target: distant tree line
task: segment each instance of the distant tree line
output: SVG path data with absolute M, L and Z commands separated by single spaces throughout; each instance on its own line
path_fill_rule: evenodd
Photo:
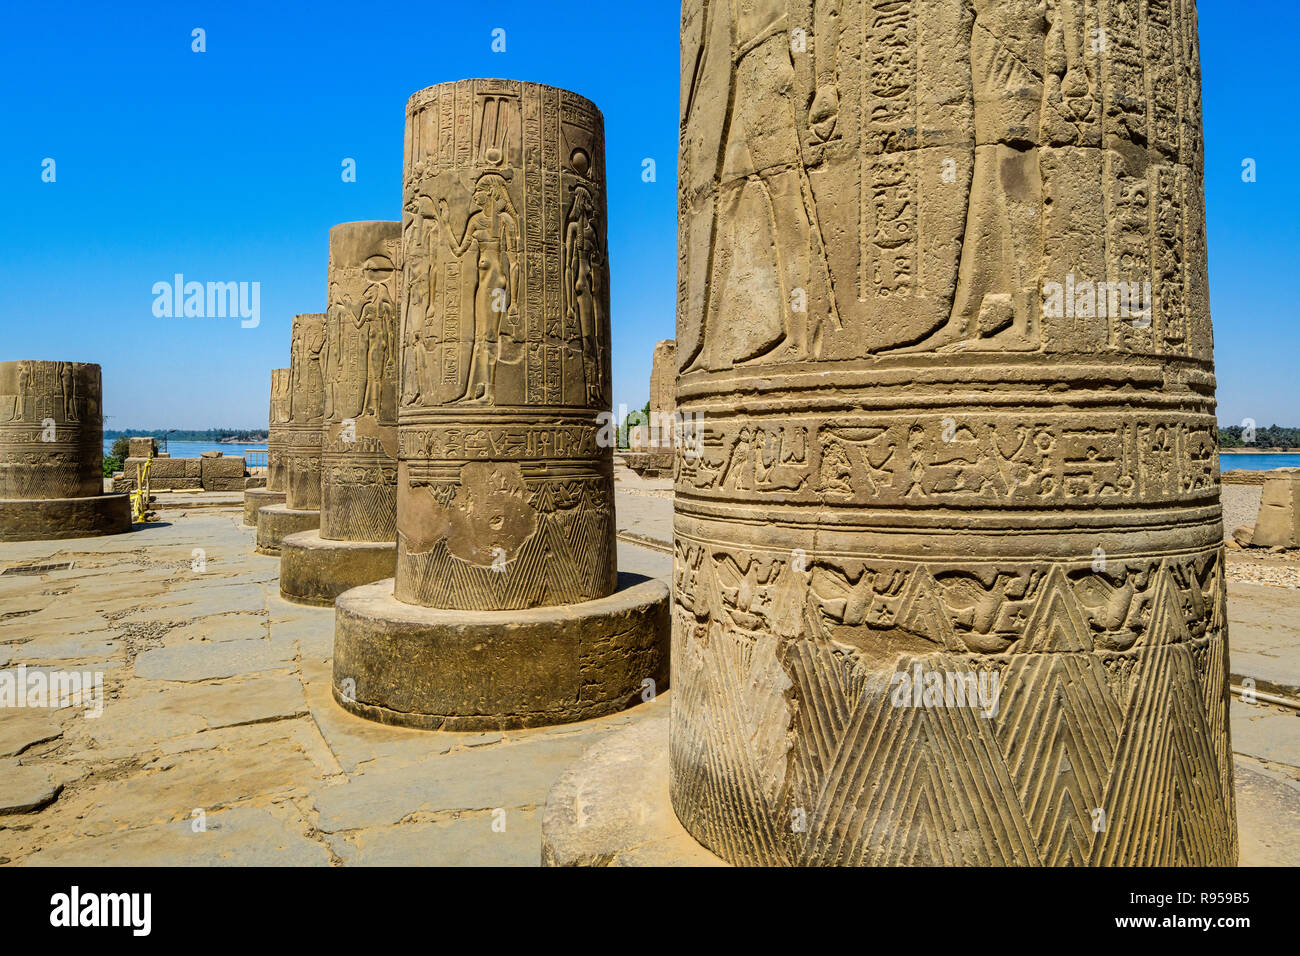
M 1245 440 L 1250 436 L 1244 434 L 1245 430 L 1241 424 L 1219 428 L 1219 444 L 1221 448 L 1291 448 L 1300 447 L 1300 427 L 1286 427 L 1275 425 L 1254 428 L 1253 442 Z
M 106 438 L 131 437 L 152 437 L 177 441 L 221 442 L 225 441 L 245 443 L 257 443 L 266 441 L 268 437 L 267 431 L 263 429 L 242 430 L 218 428 L 203 430 L 134 429 L 118 430 L 105 430 L 104 434 Z

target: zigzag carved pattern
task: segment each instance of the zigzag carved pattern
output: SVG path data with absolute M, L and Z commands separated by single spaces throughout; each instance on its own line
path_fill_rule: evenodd
M 756 730 L 784 727 L 784 695 L 788 682 L 777 663 L 770 639 L 765 646 L 729 635 L 714 625 L 706 653 L 698 642 L 682 648 L 672 661 L 673 674 L 692 674 L 670 715 L 674 802 L 679 816 L 706 806 L 711 811 L 685 823 L 703 842 L 728 859 L 743 858 L 765 865 L 789 863 L 788 828 L 781 823 L 780 791 L 786 751 L 783 729 L 760 740 L 752 737 Z M 736 835 L 745 834 L 743 845 Z
M 1013 786 L 1005 768 L 991 723 L 974 709 L 895 706 L 890 690 L 878 682 L 858 696 L 850 719 L 836 745 L 833 763 L 817 785 L 815 808 L 809 812 L 809 830 L 796 862 L 815 865 L 1001 865 L 1033 859 L 1034 851 L 1028 828 L 1011 794 Z M 911 668 L 911 659 L 902 659 L 898 669 Z
M 1103 663 L 1089 654 L 1034 654 L 1015 658 L 1007 668 L 1002 694 L 1002 709 L 995 721 L 1003 754 L 1037 847 L 1043 848 L 1048 865 L 1086 865 L 1093 841 L 1093 810 L 1104 807 L 1102 784 L 1110 774 L 1124 716 L 1108 685 Z M 1042 702 L 1055 700 L 1059 706 L 1045 707 Z
M 850 864 L 1225 865 L 1236 861 L 1236 841 L 1226 709 L 1221 579 L 1208 580 L 1206 637 L 1193 639 L 1170 564 L 1156 567 L 1150 618 L 1138 647 L 1124 652 L 1095 649 L 1086 618 L 1060 568 L 1049 569 L 1016 648 L 1004 655 L 926 654 L 920 658 L 931 671 L 995 668 L 1004 680 L 999 714 L 989 720 L 971 707 L 893 707 L 887 686 L 891 673 L 911 666 L 904 654 L 891 669 L 869 664 L 854 649 L 818 638 L 782 643 L 722 627 L 713 564 L 705 560 L 694 591 L 707 601 L 692 614 L 679 604 L 674 615 L 673 803 L 689 830 L 727 859 L 747 863 Z M 777 699 L 771 667 L 778 662 L 789 681 L 787 713 L 758 705 Z M 788 776 L 774 771 L 772 733 L 792 740 Z M 933 623 L 935 603 L 910 594 L 902 611 Z M 792 832 L 788 821 L 797 809 L 806 812 L 807 832 Z M 766 675 L 767 695 L 759 694 L 755 675 Z
M 1210 739 L 1210 726 L 1193 662 L 1191 646 L 1176 639 L 1185 626 L 1168 568 L 1162 568 L 1150 631 L 1151 645 L 1141 657 L 1133 698 L 1104 804 L 1108 815 L 1105 835 L 1096 843 L 1091 862 L 1101 865 L 1223 865 L 1235 861 L 1227 855 L 1235 850 L 1235 827 L 1221 789 L 1220 760 Z
M 393 541 L 396 533 L 396 489 L 392 486 L 335 485 L 326 477 L 322 480 L 321 536 L 326 539 L 350 541 Z

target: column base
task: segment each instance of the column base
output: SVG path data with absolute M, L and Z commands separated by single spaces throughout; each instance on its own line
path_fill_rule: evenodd
M 9 542 L 93 537 L 128 532 L 132 526 L 129 494 L 107 494 L 79 498 L 27 499 L 0 499 L 0 540 Z
M 362 542 L 321 539 L 319 529 L 288 534 L 281 542 L 280 596 L 286 600 L 301 604 L 325 607 L 332 606 L 339 595 L 348 590 L 393 576 L 396 558 L 396 542 Z
M 264 488 L 252 488 L 246 490 L 244 496 L 244 504 L 243 525 L 253 527 L 257 526 L 257 513 L 260 508 L 273 505 L 285 503 L 287 493 L 280 491 L 269 491 Z
M 620 711 L 640 701 L 644 692 L 660 693 L 667 687 L 670 655 L 669 590 L 664 581 L 621 572 L 616 591 L 607 597 L 579 604 L 521 610 L 479 611 L 433 609 L 397 602 L 392 578 L 353 589 L 337 597 L 332 689 L 336 701 L 347 711 L 380 723 L 421 729 L 459 731 L 545 726 L 593 718 Z
M 284 538 L 297 532 L 318 529 L 320 522 L 320 512 L 316 510 L 306 510 L 290 509 L 284 504 L 263 506 L 257 513 L 256 553 L 272 556 L 279 556 L 282 542 Z
M 558 780 L 548 796 L 542 822 L 542 866 L 724 866 L 728 864 L 696 841 L 680 823 L 672 809 L 669 792 L 669 720 L 666 706 L 662 713 L 615 732 L 588 749 Z

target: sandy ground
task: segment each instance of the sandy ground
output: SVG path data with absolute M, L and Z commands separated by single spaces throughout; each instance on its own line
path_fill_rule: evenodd
M 278 561 L 253 553 L 253 530 L 241 526 L 236 500 L 207 497 L 159 501 L 161 523 L 123 536 L 75 541 L 0 545 L 0 668 L 102 674 L 102 714 L 82 708 L 0 708 L 0 862 L 12 864 L 539 864 L 541 808 L 554 781 L 590 746 L 619 729 L 665 712 L 668 693 L 621 715 L 557 728 L 485 733 L 425 733 L 377 725 L 345 713 L 329 697 L 333 611 L 287 604 L 278 597 Z M 1300 716 L 1294 710 L 1235 702 L 1231 713 L 1243 862 L 1300 865 Z M 1250 681 L 1260 690 L 1300 696 L 1300 589 L 1236 583 L 1230 585 L 1229 619 L 1233 683 Z M 619 472 L 620 567 L 669 578 L 672 494 L 668 482 L 630 480 Z M 1231 508 L 1250 510 L 1249 488 L 1230 488 Z M 1278 567 L 1293 559 L 1285 555 L 1270 558 Z

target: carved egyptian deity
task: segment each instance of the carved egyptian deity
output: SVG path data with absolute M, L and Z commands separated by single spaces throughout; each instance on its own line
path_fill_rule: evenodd
M 518 219 L 506 188 L 506 174 L 489 170 L 480 176 L 473 193 L 474 208 L 459 240 L 452 234 L 446 199 L 439 202 L 439 221 L 447 233 L 447 240 L 452 252 L 460 258 L 473 248 L 476 257 L 477 281 L 474 299 L 474 344 L 466 390 L 461 397 L 465 402 L 491 404 L 494 400 L 496 365 L 499 355 L 499 340 L 504 316 L 512 332 L 517 328 L 518 317 L 519 235 Z
M 291 419 L 291 368 L 272 369 L 268 435 L 268 475 L 266 489 L 272 492 L 286 491 L 285 427 Z
M 1030 349 L 1038 346 L 1034 329 L 1037 307 L 1034 288 L 1041 244 L 1041 187 L 1038 152 L 1047 23 L 1044 0 L 976 0 L 970 47 L 970 62 L 974 91 L 974 171 L 956 295 L 948 324 L 910 350 L 959 349 L 981 339 L 1006 349 Z
M 303 368 L 304 363 L 303 354 L 303 343 L 304 329 L 295 319 L 291 331 L 290 356 L 290 378 L 289 397 L 290 421 L 294 418 L 296 411 L 294 407 L 295 398 L 304 391 L 302 384 Z
M 601 279 L 603 244 L 596 231 L 597 210 L 588 189 L 577 187 L 567 222 L 564 247 L 565 253 L 566 301 L 567 317 L 579 330 L 588 397 L 593 403 L 601 400 L 600 388 L 603 378 L 600 350 L 596 331 L 604 326 L 601 313 Z
M 324 360 L 326 345 L 325 327 L 323 322 L 315 322 L 306 327 L 300 339 L 302 370 L 300 388 L 314 398 L 308 421 L 320 421 L 323 416 L 323 404 L 316 404 L 316 398 L 323 402 L 324 388 Z
M 290 421 L 281 426 L 283 436 L 282 459 L 285 476 L 286 506 L 296 510 L 319 510 L 321 494 L 320 479 L 321 446 L 325 399 L 324 376 L 324 362 L 329 353 L 326 315 L 321 313 L 296 314 L 293 321 L 289 397 Z
M 798 360 L 806 355 L 809 339 L 809 299 L 816 303 L 828 279 L 816 226 L 808 213 L 814 204 L 802 160 L 792 96 L 791 38 L 785 0 L 760 0 L 731 6 L 732 36 L 724 38 L 714 29 L 705 37 L 706 57 L 726 55 L 713 45 L 729 41 L 736 57 L 727 98 L 732 107 L 723 129 L 688 129 L 686 135 L 703 140 L 708 156 L 721 155 L 721 188 L 732 194 L 718 200 L 717 228 L 728 251 L 725 267 L 714 267 L 715 295 L 726 296 L 729 289 L 762 302 L 780 316 L 780 324 L 763 321 L 732 329 L 708 329 L 724 339 L 711 347 L 704 339 L 683 341 L 685 369 L 709 358 L 708 347 L 718 350 L 715 362 Z M 819 118 L 818 128 L 829 135 L 834 126 L 836 105 L 833 87 L 820 88 L 812 110 Z M 698 121 L 712 127 L 716 121 L 703 117 Z M 710 142 L 720 134 L 721 143 Z
M 394 315 L 393 303 L 386 283 L 372 278 L 368 283 L 360 316 L 360 324 L 365 330 L 366 351 L 365 362 L 366 375 L 362 401 L 362 414 L 379 416 L 385 370 L 390 362 L 391 353 L 390 338 Z
M 71 363 L 59 363 L 59 376 L 64 420 L 70 422 L 77 422 L 79 418 L 77 408 L 75 377 Z

